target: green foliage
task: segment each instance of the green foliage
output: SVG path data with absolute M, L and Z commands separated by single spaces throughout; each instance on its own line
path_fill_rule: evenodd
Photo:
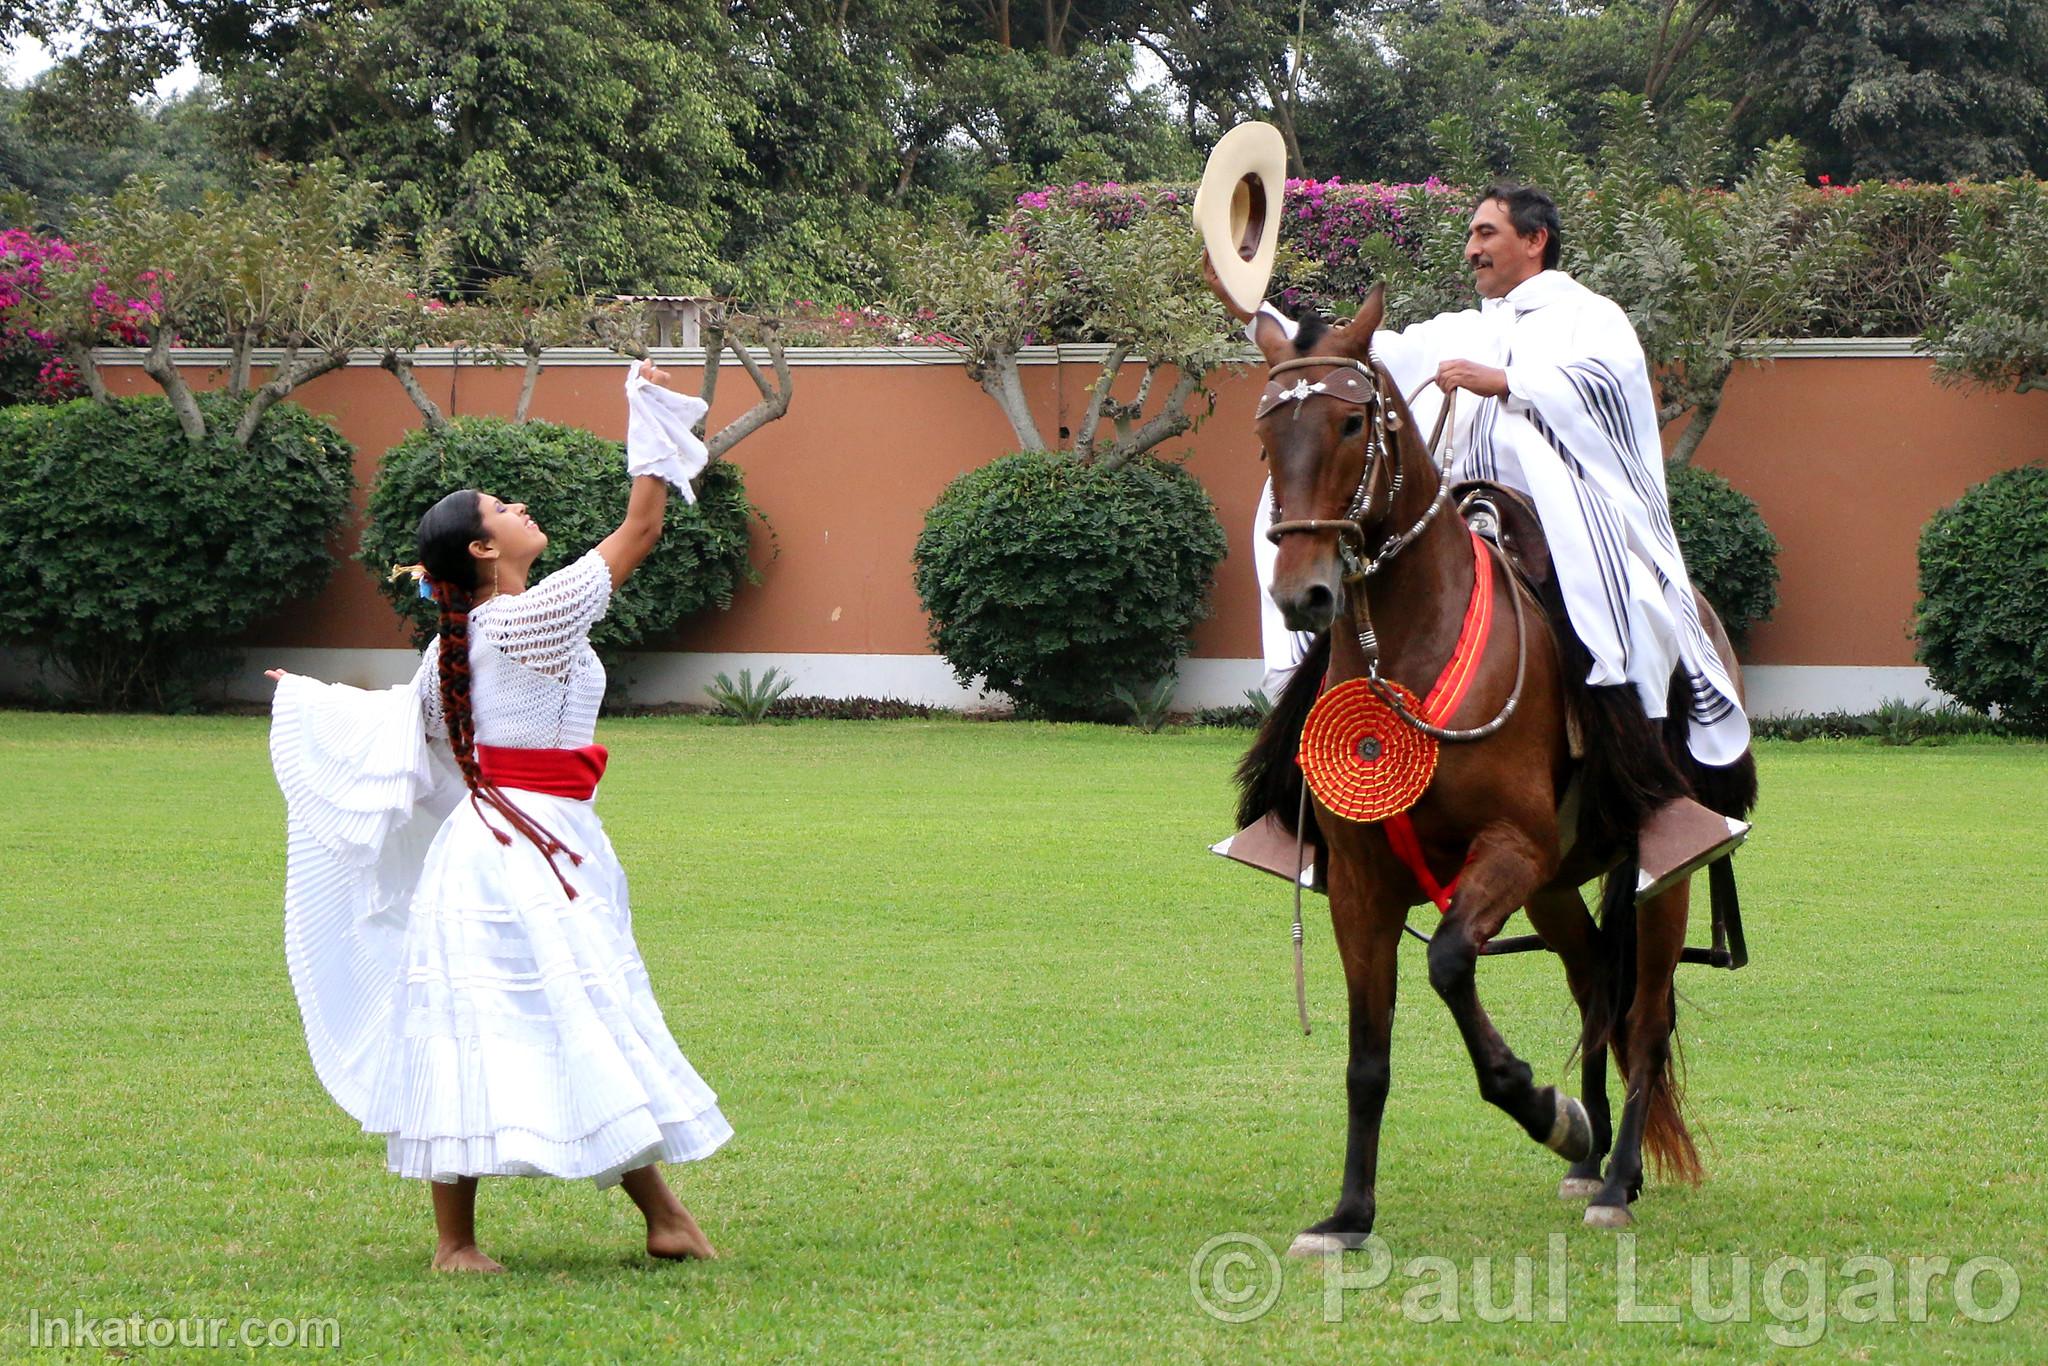
M 779 675 L 777 668 L 771 667 L 765 671 L 758 683 L 753 680 L 750 670 L 741 669 L 737 683 L 724 672 L 718 673 L 706 691 L 719 709 L 744 724 L 755 725 L 764 721 L 780 698 L 794 685 L 794 677 Z
M 1117 700 L 1126 710 L 1133 725 L 1147 733 L 1155 733 L 1163 727 L 1168 719 L 1178 683 L 1177 675 L 1169 673 L 1148 686 L 1135 689 L 1119 683 L 1114 690 Z
M 1185 469 L 1143 456 L 1117 468 L 1088 465 L 1041 451 L 1009 455 L 954 480 L 930 511 L 914 552 L 916 588 L 931 620 L 932 641 L 964 684 L 980 676 L 1031 715 L 1087 719 L 1115 715 L 1116 688 L 1145 685 L 1171 670 L 1188 649 L 1187 634 L 1206 612 L 1206 594 L 1226 541 L 1207 494 Z
M 1922 532 L 1919 549 L 1919 603 L 1916 622 L 1917 656 L 1928 667 L 1931 684 L 1969 706 L 2035 732 L 2048 729 L 2048 468 L 2037 465 L 2005 471 L 1968 490 L 1957 502 L 1937 513 Z
M 2040 180 L 2024 179 L 1996 189 L 1960 195 L 1955 199 L 1952 252 L 1939 287 L 1942 308 L 1926 337 L 1944 377 L 2019 391 L 2048 388 L 2048 197 Z
M 616 528 L 624 515 L 630 490 L 620 445 L 578 428 L 540 422 L 516 424 L 494 418 L 462 416 L 440 429 L 415 429 L 386 454 L 371 493 L 359 557 L 423 646 L 437 626 L 434 604 L 418 597 L 410 580 L 388 581 L 391 566 L 416 560 L 416 527 L 424 512 L 449 491 L 467 487 L 524 502 L 551 541 L 533 570 L 536 579 L 575 561 Z M 606 615 L 591 631 L 592 644 L 609 662 L 620 652 L 657 643 L 685 617 L 713 606 L 728 607 L 741 582 L 755 580 L 748 562 L 750 506 L 739 469 L 725 461 L 714 461 L 698 480 L 695 506 L 670 496 L 660 543 L 613 598 Z
M 1949 254 L 1953 246 L 1951 216 L 1958 201 L 2003 193 L 1998 187 L 1871 182 L 1845 186 L 1824 185 L 1809 193 L 1806 214 L 1823 212 L 1836 203 L 1843 204 L 1858 245 L 1853 258 L 1820 287 L 1817 309 L 1804 327 L 1786 335 L 1916 337 L 1938 324 Z
M 246 449 L 229 438 L 241 403 L 224 395 L 203 395 L 197 401 L 209 420 L 209 437 L 196 445 L 187 441 L 167 401 L 150 397 L 0 409 L 0 573 L 10 589 L 0 600 L 0 638 L 41 647 L 72 678 L 83 700 L 97 707 L 189 707 L 228 638 L 268 614 L 317 590 L 334 567 L 327 546 L 349 509 L 354 452 L 330 423 L 289 404 L 279 404 Z
M 1899 3 L 1895 0 L 1735 0 L 1730 48 L 1743 66 L 1733 74 L 1751 92 L 1740 131 L 1753 140 L 1792 135 L 1813 151 L 1821 169 L 1840 179 L 1997 177 L 2028 169 L 2048 171 L 2048 7 L 2042 0 L 1941 0 L 1937 3 Z
M 1769 618 L 1777 605 L 1779 572 L 1776 561 L 1780 548 L 1752 499 L 1718 475 L 1689 465 L 1666 472 L 1672 520 L 1692 583 L 1707 597 L 1734 643 L 1741 644 L 1752 626 Z

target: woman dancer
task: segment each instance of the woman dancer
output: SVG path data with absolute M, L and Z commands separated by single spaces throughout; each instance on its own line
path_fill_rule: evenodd
M 375 693 L 274 671 L 272 761 L 288 805 L 287 957 L 316 1071 L 332 1095 L 369 1132 L 385 1135 L 390 1170 L 430 1181 L 438 1236 L 432 1266 L 445 1270 L 503 1271 L 476 1243 L 473 1212 L 479 1176 L 542 1174 L 622 1185 L 646 1218 L 646 1250 L 656 1257 L 713 1257 L 713 1248 L 653 1164 L 705 1158 L 732 1135 L 711 1091 L 678 1049 L 655 1001 L 631 929 L 626 880 L 591 802 L 607 753 L 591 741 L 606 678 L 587 633 L 660 536 L 669 482 L 687 497 L 706 456 L 690 429 L 705 408 L 698 400 L 655 387 L 667 375 L 637 363 L 628 374 L 630 503 L 620 527 L 577 561 L 529 586 L 530 569 L 549 541 L 523 504 L 470 488 L 447 495 L 421 518 L 416 571 L 440 608 L 440 629 L 411 684 Z

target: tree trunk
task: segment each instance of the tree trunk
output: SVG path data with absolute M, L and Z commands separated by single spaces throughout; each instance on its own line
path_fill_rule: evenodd
M 1038 430 L 1023 389 L 1014 352 L 997 353 L 989 366 L 975 377 L 987 393 L 996 401 L 1011 425 L 1021 450 L 1037 451 L 1049 449 Z
M 110 402 L 111 398 L 92 355 L 92 349 L 87 343 L 74 341 L 65 345 L 65 353 L 94 400 L 103 403 Z
M 513 422 L 522 425 L 527 422 L 531 403 L 540 373 L 542 350 L 538 343 L 528 342 L 522 345 L 527 358 L 521 388 L 515 407 Z
M 246 448 L 252 440 L 262 418 L 269 408 L 302 385 L 323 374 L 346 365 L 349 359 L 348 350 L 320 352 L 311 361 L 299 362 L 295 348 L 273 378 L 253 394 L 235 430 L 234 438 L 237 445 Z
M 171 333 L 169 327 L 161 327 L 155 333 L 143 363 L 144 370 L 164 391 L 189 442 L 194 445 L 202 444 L 206 436 L 205 420 L 192 393 L 169 356 Z
M 407 395 L 421 413 L 429 430 L 439 431 L 445 429 L 449 424 L 437 404 L 426 393 L 417 380 L 409 360 L 394 349 L 385 349 L 381 365 L 396 377 Z
M 1717 390 L 1713 398 L 1698 404 L 1694 409 L 1692 418 L 1683 431 L 1666 461 L 1667 468 L 1674 470 L 1688 466 L 1718 411 L 1721 401 L 1720 391 Z

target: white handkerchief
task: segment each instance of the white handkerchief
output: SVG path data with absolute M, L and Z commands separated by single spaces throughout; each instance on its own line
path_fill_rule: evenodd
M 689 502 L 696 501 L 690 481 L 704 470 L 709 460 L 708 448 L 691 430 L 709 409 L 701 399 L 674 391 L 648 381 L 643 374 L 644 361 L 634 361 L 624 382 L 629 408 L 626 447 L 627 472 L 632 476 L 659 475 Z

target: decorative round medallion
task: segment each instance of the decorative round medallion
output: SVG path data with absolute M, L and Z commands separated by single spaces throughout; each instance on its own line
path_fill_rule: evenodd
M 1349 821 L 1378 822 L 1411 808 L 1421 797 L 1434 777 L 1439 743 L 1411 726 L 1375 695 L 1369 683 L 1363 678 L 1348 680 L 1325 692 L 1315 704 L 1304 727 L 1297 758 L 1312 791 L 1328 810 Z M 1420 700 L 1396 683 L 1385 684 L 1412 713 L 1421 714 Z

